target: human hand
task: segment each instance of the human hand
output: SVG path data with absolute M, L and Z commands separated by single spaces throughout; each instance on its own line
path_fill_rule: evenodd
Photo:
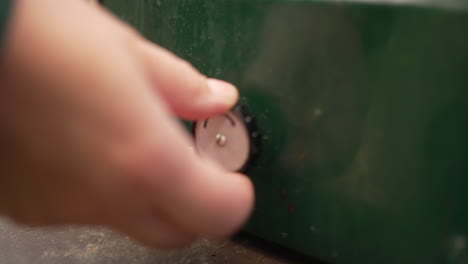
M 245 176 L 225 171 L 215 164 L 199 158 L 191 148 L 190 138 L 176 119 L 175 115 L 188 119 L 198 119 L 222 113 L 234 105 L 238 97 L 235 87 L 222 81 L 207 79 L 188 64 L 165 50 L 146 41 L 126 25 L 104 11 L 81 1 L 63 1 L 47 0 L 37 1 L 17 0 L 0 67 L 0 206 L 0 213 L 26 224 L 88 224 L 109 226 L 154 247 L 169 248 L 182 246 L 201 236 L 220 237 L 231 235 L 245 222 L 251 211 L 254 198 L 252 184 Z

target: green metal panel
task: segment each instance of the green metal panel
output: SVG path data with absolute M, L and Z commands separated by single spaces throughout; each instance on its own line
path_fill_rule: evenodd
M 467 105 L 465 101 L 468 97 L 468 14 L 465 1 L 432 2 L 452 4 L 424 6 L 425 1 L 415 1 L 411 4 L 367 4 L 348 1 L 308 1 L 148 0 L 106 0 L 106 4 L 119 16 L 137 28 L 142 34 L 188 60 L 205 74 L 230 81 L 240 88 L 243 101 L 257 118 L 264 137 L 264 147 L 258 165 L 248 172 L 256 185 L 257 199 L 255 211 L 246 229 L 259 236 L 333 263 L 363 264 L 418 263 L 468 263 L 468 165 L 468 146 Z
M 8 21 L 9 21 L 12 2 L 11 0 L 2 0 L 4 1 L 0 1 L 0 51 L 1 51 L 4 45 L 4 37 L 5 33 L 7 30 Z M 4 53 L 0 53 L 1 56 Z

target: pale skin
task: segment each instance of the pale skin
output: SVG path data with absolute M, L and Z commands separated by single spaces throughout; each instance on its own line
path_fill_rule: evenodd
M 250 215 L 254 199 L 253 186 L 246 176 L 226 171 L 216 164 L 199 158 L 193 150 L 191 138 L 175 117 L 193 120 L 214 116 L 229 110 L 238 100 L 238 92 L 234 86 L 225 82 L 208 78 L 200 73 L 189 64 L 162 48 L 147 41 L 132 29 L 102 9 L 79 0 L 17 0 L 3 47 L 0 69 L 0 214 L 10 217 L 20 223 L 31 225 L 75 224 L 104 225 L 126 234 L 150 246 L 167 249 L 185 246 L 200 237 L 228 237 L 241 228 Z

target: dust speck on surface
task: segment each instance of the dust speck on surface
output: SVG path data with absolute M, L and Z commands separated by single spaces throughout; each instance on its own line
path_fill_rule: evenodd
M 323 114 L 323 110 L 319 108 L 315 108 L 313 114 L 314 118 L 318 118 L 322 116 Z

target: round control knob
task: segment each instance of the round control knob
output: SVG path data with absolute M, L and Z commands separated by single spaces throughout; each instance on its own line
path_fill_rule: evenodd
M 195 147 L 200 156 L 211 159 L 218 163 L 226 169 L 232 171 L 245 171 L 250 163 L 258 152 L 259 146 L 259 140 L 260 136 L 256 126 L 254 117 L 249 114 L 244 106 L 238 105 L 230 112 L 214 117 L 196 122 L 193 129 L 195 140 Z

